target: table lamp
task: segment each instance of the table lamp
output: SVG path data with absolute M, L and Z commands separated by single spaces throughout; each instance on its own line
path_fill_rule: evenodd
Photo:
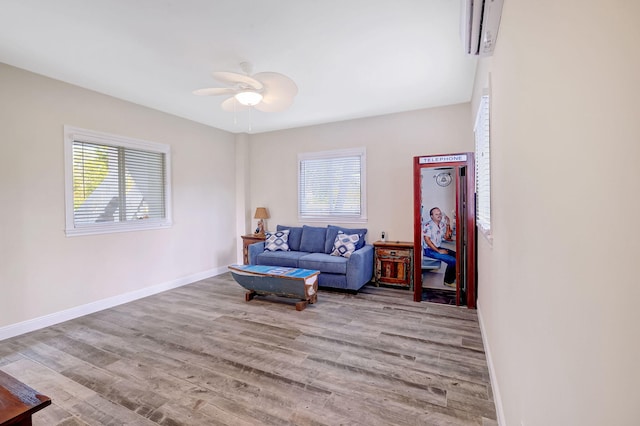
M 270 217 L 268 212 L 266 208 L 262 207 L 257 207 L 253 218 L 258 219 L 257 228 L 255 234 L 263 236 L 265 233 L 265 219 L 268 219 Z

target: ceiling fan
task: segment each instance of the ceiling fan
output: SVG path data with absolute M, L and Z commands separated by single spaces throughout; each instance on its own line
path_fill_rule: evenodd
M 196 95 L 211 96 L 232 95 L 220 104 L 223 110 L 232 112 L 246 110 L 252 107 L 264 112 L 279 112 L 288 108 L 293 102 L 294 98 L 298 91 L 296 84 L 288 77 L 282 74 L 274 72 L 262 72 L 251 75 L 251 67 L 249 63 L 243 62 L 239 65 L 245 74 L 221 71 L 212 73 L 214 78 L 228 87 L 218 87 L 199 89 L 192 92 Z

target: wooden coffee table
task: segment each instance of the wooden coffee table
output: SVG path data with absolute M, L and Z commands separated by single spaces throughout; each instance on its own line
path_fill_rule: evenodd
M 296 303 L 296 310 L 301 311 L 306 308 L 307 304 L 314 304 L 317 300 L 317 291 L 319 271 L 315 270 L 273 266 L 257 265 L 232 265 L 228 268 L 237 282 L 248 291 L 245 295 L 245 301 L 251 301 L 256 295 L 275 295 L 290 298 L 299 299 L 300 301 Z

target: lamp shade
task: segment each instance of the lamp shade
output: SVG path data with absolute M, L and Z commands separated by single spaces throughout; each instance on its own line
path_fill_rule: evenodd
M 268 212 L 266 208 L 262 207 L 257 207 L 254 216 L 255 219 L 267 219 L 270 217 Z

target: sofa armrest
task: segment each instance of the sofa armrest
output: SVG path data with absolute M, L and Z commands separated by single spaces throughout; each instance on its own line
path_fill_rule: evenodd
M 346 277 L 348 286 L 357 290 L 368 282 L 373 278 L 374 254 L 373 245 L 364 245 L 361 249 L 354 251 L 351 255 L 347 264 L 347 270 Z
M 257 264 L 257 256 L 264 251 L 264 244 L 265 246 L 264 240 L 260 242 L 254 243 L 249 245 L 248 248 L 248 254 L 249 264 L 253 265 Z

